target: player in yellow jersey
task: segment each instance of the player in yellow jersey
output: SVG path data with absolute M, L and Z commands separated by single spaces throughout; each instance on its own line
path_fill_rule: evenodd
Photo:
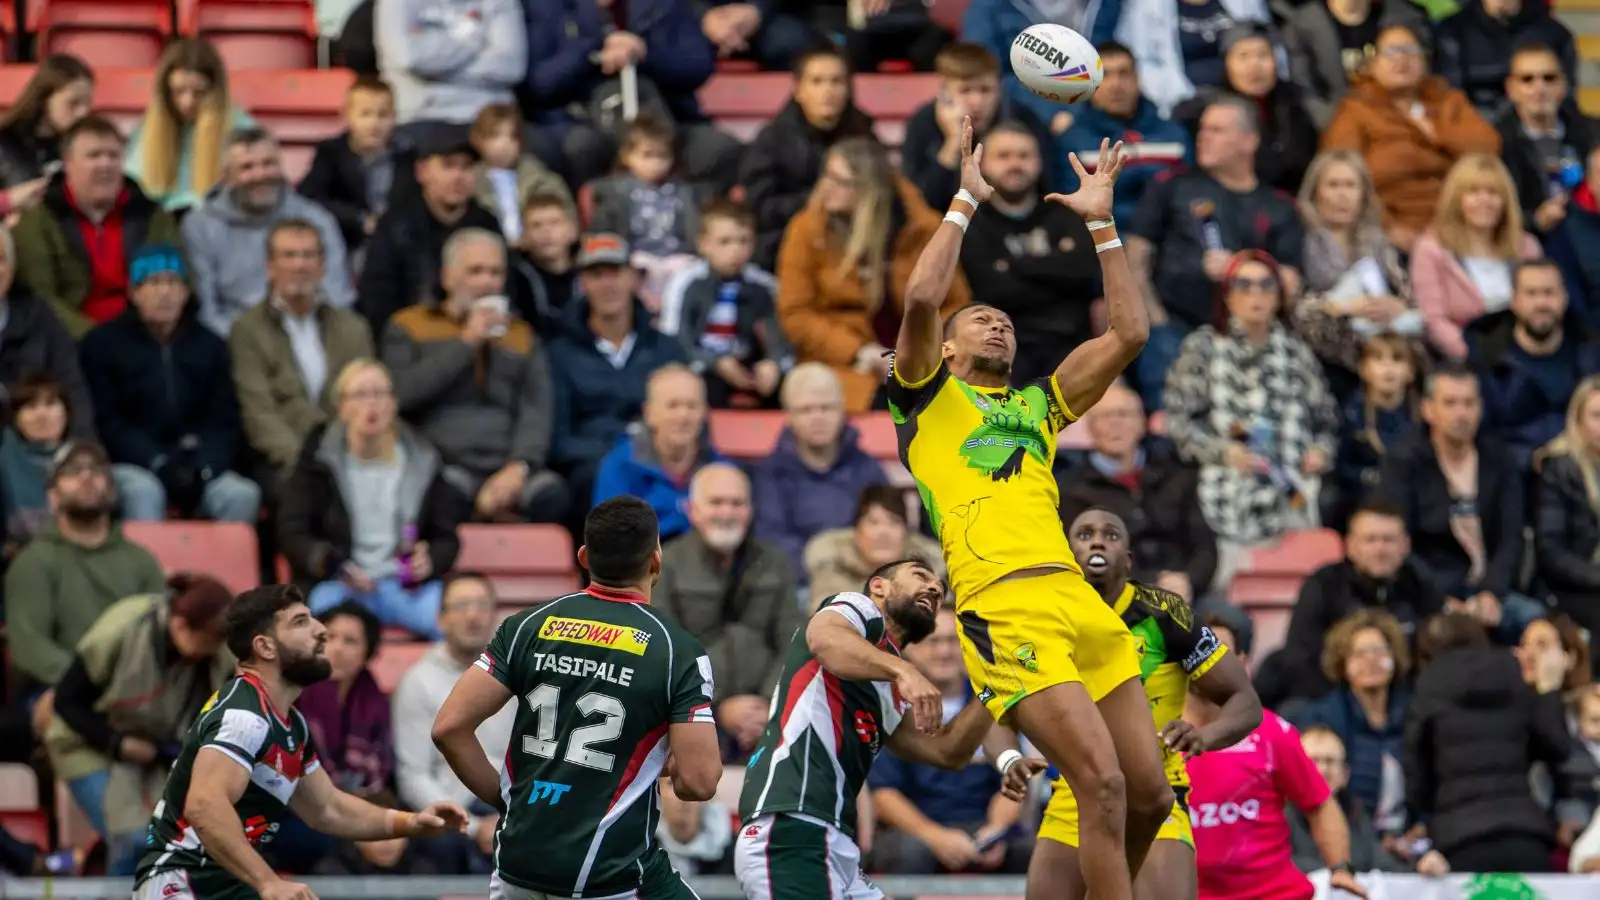
M 1001 310 L 978 302 L 941 321 L 939 311 L 954 277 L 967 224 L 993 190 L 983 179 L 969 121 L 963 124 L 959 190 L 947 216 L 918 259 L 904 293 L 905 307 L 887 390 L 901 452 L 939 535 L 954 588 L 964 657 L 976 693 L 995 716 L 1025 733 L 1087 803 L 1082 823 L 1083 875 L 1095 900 L 1132 900 L 1132 879 L 1174 802 L 1142 687 L 1132 634 L 1084 580 L 1061 528 L 1053 463 L 1058 432 L 1094 404 L 1142 348 L 1148 336 L 1148 318 L 1112 220 L 1113 185 L 1125 159 L 1121 145 L 1103 145 L 1095 174 L 1070 157 L 1081 183 L 1075 194 L 1046 196 L 1086 219 L 1099 256 L 1108 308 L 1108 331 L 1076 348 L 1051 376 L 1019 387 L 1008 386 L 1016 345 L 1011 319 Z
M 1165 749 L 1165 772 L 1178 797 L 1134 883 L 1135 900 L 1193 900 L 1197 895 L 1194 841 L 1186 800 L 1189 783 L 1185 761 L 1190 756 L 1233 745 L 1253 731 L 1261 721 L 1261 705 L 1242 663 L 1205 625 L 1197 621 L 1187 601 L 1174 593 L 1128 580 L 1133 561 L 1125 523 L 1113 513 L 1098 507 L 1082 512 L 1067 530 L 1069 546 L 1084 568 L 1087 580 L 1133 633 L 1150 712 Z M 1087 888 L 1080 873 L 1078 804 L 1067 784 L 1058 777 L 1038 835 L 1028 874 L 1027 900 L 1084 900 Z M 1217 717 L 1200 729 L 1184 721 L 1183 714 L 1190 690 L 1221 708 Z M 991 743 L 987 749 L 1003 754 L 1007 748 Z M 1038 765 L 1012 767 L 1024 775 Z

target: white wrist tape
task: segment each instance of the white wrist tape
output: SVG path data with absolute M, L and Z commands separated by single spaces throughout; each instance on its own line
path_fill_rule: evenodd
M 946 213 L 944 220 L 946 222 L 950 222 L 957 225 L 965 234 L 970 224 L 970 219 L 966 214 L 953 210 Z
M 1114 220 L 1110 219 L 1104 219 L 1102 220 L 1091 220 L 1086 222 L 1087 228 L 1092 232 L 1116 226 Z
M 963 188 L 958 190 L 955 196 L 955 200 L 960 200 L 970 204 L 976 209 L 980 204 L 970 192 Z
M 1024 758 L 1023 754 L 1016 750 L 1012 749 L 1008 749 L 1001 752 L 996 759 L 994 765 L 998 772 L 1004 776 L 1012 765 Z
M 1118 237 L 1103 243 L 1096 243 L 1095 248 L 1097 254 L 1105 252 L 1114 249 L 1122 247 L 1123 243 Z

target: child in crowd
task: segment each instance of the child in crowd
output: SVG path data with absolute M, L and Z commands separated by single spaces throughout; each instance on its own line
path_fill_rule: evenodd
M 347 91 L 344 107 L 344 132 L 318 143 L 310 169 L 298 188 L 300 194 L 326 208 L 338 221 L 347 247 L 353 257 L 364 245 L 394 196 L 397 184 L 413 180 L 411 153 L 395 139 L 396 113 L 392 89 L 384 80 L 370 74 L 358 77 Z
M 563 185 L 561 193 L 533 191 L 523 197 L 521 235 L 512 245 L 516 251 L 512 258 L 516 270 L 530 286 L 527 294 L 533 307 L 522 314 L 542 336 L 552 337 L 571 306 L 577 273 L 574 264 L 580 229 L 575 212 Z
M 673 276 L 662 292 L 659 330 L 678 337 L 694 369 L 706 378 L 708 403 L 715 408 L 744 407 L 776 408 L 781 375 L 792 365 L 792 350 L 778 322 L 775 305 L 775 277 L 750 263 L 754 240 L 754 218 L 747 209 L 728 199 L 709 200 L 700 213 L 699 258 Z
M 1324 524 L 1342 530 L 1349 513 L 1377 483 L 1379 469 L 1387 449 L 1396 446 L 1411 430 L 1415 421 L 1413 389 L 1419 372 L 1417 348 L 1410 338 L 1391 332 L 1383 332 L 1367 339 L 1361 348 L 1359 370 L 1361 386 L 1349 399 L 1342 410 L 1340 448 L 1337 457 L 1337 490 L 1325 494 Z
M 470 129 L 471 140 L 482 159 L 474 198 L 498 219 L 507 242 L 514 244 L 520 239 L 523 223 L 523 199 L 531 193 L 552 194 L 562 197 L 569 207 L 573 202 L 565 182 L 524 149 L 522 118 L 514 104 L 496 103 L 483 107 Z
M 698 194 L 688 182 L 673 176 L 675 157 L 672 124 L 648 114 L 641 114 L 623 128 L 619 140 L 620 173 L 590 183 L 593 206 L 589 232 L 622 234 L 632 249 L 633 262 L 645 275 L 639 294 L 653 314 L 659 309 L 660 296 L 668 280 L 679 268 L 692 263 L 691 246 L 698 232 Z

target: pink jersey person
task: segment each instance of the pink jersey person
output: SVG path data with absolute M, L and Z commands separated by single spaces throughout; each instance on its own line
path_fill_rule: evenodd
M 1290 829 L 1285 817 L 1286 803 L 1308 813 L 1325 803 L 1330 795 L 1326 782 L 1304 751 L 1298 731 L 1270 711 L 1264 711 L 1261 726 L 1236 745 L 1194 757 L 1187 764 L 1192 787 L 1188 797 L 1195 840 L 1200 900 L 1309 900 L 1315 895 L 1311 882 L 1293 864 L 1290 847 Z

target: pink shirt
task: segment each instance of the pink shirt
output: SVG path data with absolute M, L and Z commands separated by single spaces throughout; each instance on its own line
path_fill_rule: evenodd
M 1303 749 L 1297 729 L 1267 710 L 1260 726 L 1236 746 L 1203 754 L 1187 763 L 1192 788 L 1188 798 L 1195 837 L 1200 900 L 1310 900 L 1314 894 L 1312 883 L 1292 864 L 1290 830 L 1285 817 L 1286 802 L 1308 812 L 1329 799 L 1328 786 Z

